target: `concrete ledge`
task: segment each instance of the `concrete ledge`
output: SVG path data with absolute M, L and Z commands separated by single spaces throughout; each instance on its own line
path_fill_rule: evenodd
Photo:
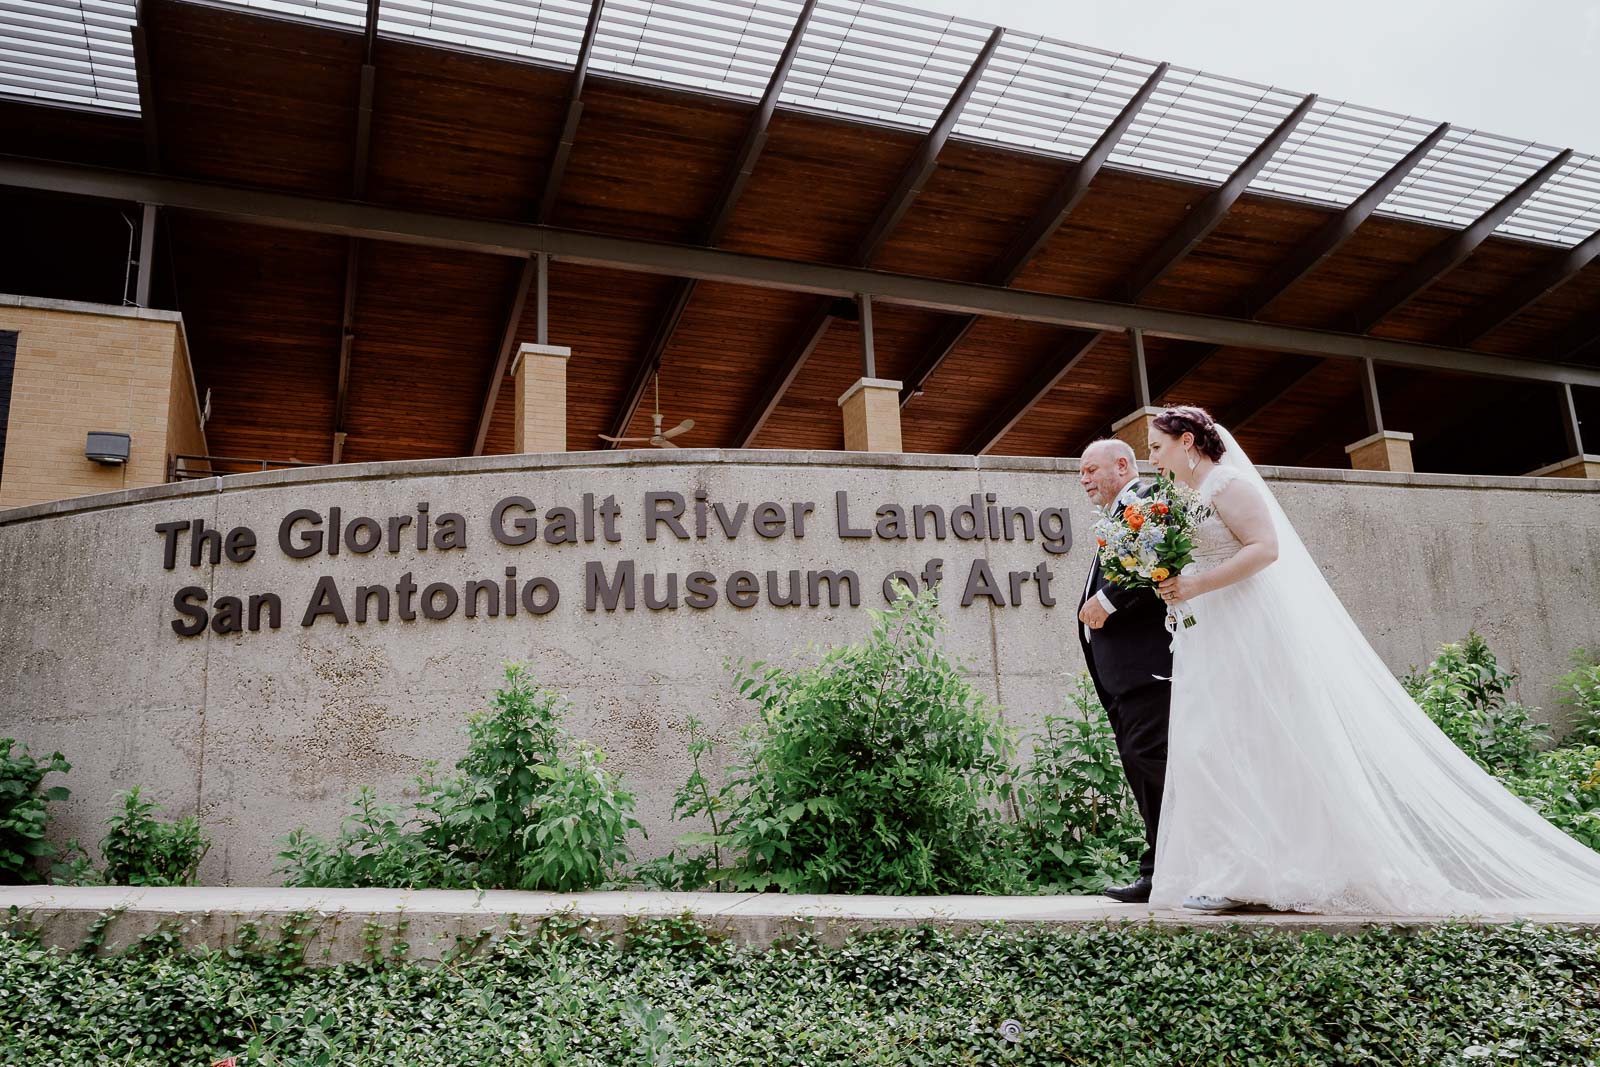
M 0 307 L 18 307 L 42 310 L 181 323 L 183 318 L 178 311 L 131 306 L 106 304 L 0 293 Z
M 670 449 L 638 449 L 450 458 L 329 465 L 227 475 L 66 499 L 0 511 L 0 525 L 169 499 L 256 489 L 321 484 L 579 468 L 597 469 L 659 466 L 822 467 L 976 471 L 993 470 L 1077 473 L 1077 458 L 850 452 L 846 451 L 689 448 Z M 1600 493 L 1600 480 L 1551 477 L 1433 474 L 1316 468 L 1259 466 L 1262 476 L 1272 482 L 1331 482 L 1408 487 Z M 1155 468 L 1141 461 L 1140 472 L 1152 476 Z
M 97 924 L 102 925 L 103 951 L 117 951 L 162 928 L 177 934 L 186 945 L 221 948 L 233 942 L 242 927 L 255 924 L 267 938 L 291 916 L 308 916 L 314 932 L 307 955 L 311 963 L 335 963 L 364 958 L 378 928 L 382 948 L 419 960 L 435 960 L 519 927 L 527 929 L 550 917 L 586 918 L 589 936 L 620 938 L 632 920 L 688 915 L 741 944 L 764 948 L 781 938 L 810 933 L 829 944 L 839 945 L 856 933 L 929 924 L 952 930 L 995 925 L 1076 929 L 1109 923 L 1248 931 L 1355 933 L 1379 927 L 1416 927 L 1449 922 L 1500 926 L 1523 921 L 1578 929 L 1600 935 L 1600 915 L 1494 915 L 1452 919 L 1444 917 L 1334 916 L 1268 912 L 1207 915 L 1120 904 L 1100 896 L 967 896 L 905 897 L 744 893 L 597 892 L 569 894 L 496 891 L 434 891 L 244 887 L 145 888 L 40 886 L 0 888 L 0 915 L 16 907 L 19 919 L 37 926 L 46 944 L 70 950 L 82 945 Z

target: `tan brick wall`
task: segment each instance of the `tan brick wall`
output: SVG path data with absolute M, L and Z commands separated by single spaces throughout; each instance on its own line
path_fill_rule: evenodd
M 567 452 L 567 365 L 571 350 L 563 347 L 525 345 L 521 351 L 515 374 L 514 449 L 518 453 Z
M 0 329 L 18 332 L 6 451 L 0 475 L 0 509 L 165 482 L 168 451 L 205 452 L 203 433 L 199 428 L 180 323 L 169 317 L 141 317 L 118 309 L 92 310 L 95 305 L 45 307 L 0 303 Z M 123 466 L 102 466 L 84 458 L 85 437 L 90 430 L 130 434 L 130 460 Z M 180 408 L 174 408 L 174 395 L 189 394 Z
M 861 379 L 840 399 L 846 451 L 903 452 L 899 400 L 900 382 L 877 379 Z

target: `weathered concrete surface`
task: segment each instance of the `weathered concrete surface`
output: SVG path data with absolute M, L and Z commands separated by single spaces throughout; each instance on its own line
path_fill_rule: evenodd
M 1600 932 L 1600 914 L 1494 915 L 1465 917 L 1331 916 L 1263 911 L 1212 915 L 1118 903 L 1101 896 L 986 897 L 968 896 L 913 897 L 726 893 L 593 892 L 572 894 L 508 892 L 234 888 L 0 887 L 0 917 L 15 905 L 20 919 L 37 927 L 46 944 L 75 950 L 93 933 L 103 938 L 102 951 L 115 952 L 158 930 L 170 931 L 191 947 L 224 948 L 234 943 L 242 926 L 253 925 L 264 940 L 274 940 L 287 922 L 305 923 L 308 962 L 332 964 L 380 955 L 431 961 L 473 949 L 513 929 L 530 930 L 546 919 L 583 923 L 586 937 L 621 939 L 634 921 L 687 916 L 717 935 L 757 948 L 807 933 L 834 946 L 861 932 L 928 925 L 959 931 L 995 926 L 1072 930 L 1109 923 L 1247 931 L 1355 933 L 1379 927 L 1415 927 L 1451 922 L 1490 926 L 1526 922 Z
M 857 639 L 871 622 L 864 609 L 756 606 L 605 613 L 583 608 L 583 563 L 635 559 L 642 571 L 714 571 L 724 592 L 730 572 L 849 567 L 860 573 L 862 606 L 882 606 L 881 577 L 943 557 L 947 643 L 1023 732 L 1058 710 L 1081 665 L 1073 612 L 1089 563 L 1089 511 L 1069 460 L 702 450 L 651 450 L 339 466 L 237 476 L 40 505 L 0 514 L 0 734 L 71 758 L 71 801 L 54 807 L 53 836 L 97 842 L 117 792 L 139 783 L 172 813 L 197 812 L 216 842 L 200 873 L 204 884 L 271 884 L 279 837 L 297 825 L 333 832 L 358 784 L 375 784 L 386 801 L 415 795 L 411 780 L 431 757 L 448 764 L 463 748 L 465 713 L 484 706 L 506 659 L 526 659 L 539 679 L 573 699 L 571 731 L 600 745 L 637 795 L 648 839 L 633 842 L 640 859 L 664 854 L 685 825 L 670 822 L 671 795 L 689 773 L 683 725 L 694 714 L 726 741 L 753 715 L 730 686 L 726 659 L 785 659 L 796 649 Z M 1476 626 L 1522 680 L 1518 695 L 1556 715 L 1549 687 L 1576 646 L 1600 647 L 1600 597 L 1592 577 L 1600 554 L 1600 485 L 1567 479 L 1492 479 L 1345 471 L 1266 472 L 1332 583 L 1389 666 L 1399 673 Z M 318 576 L 332 575 L 348 599 L 355 584 L 391 585 L 408 570 L 419 584 L 501 578 L 507 565 L 560 583 L 560 606 L 543 616 L 300 625 Z M 834 529 L 833 492 L 849 490 L 854 524 L 863 525 L 880 502 L 957 504 L 991 491 L 1001 505 L 1070 507 L 1075 546 L 1064 556 L 1044 552 L 1037 541 L 840 540 Z M 341 508 L 345 519 L 410 514 L 420 501 L 467 518 L 468 548 L 289 558 L 277 549 L 278 522 L 292 510 Z M 646 490 L 697 491 L 727 503 L 815 501 L 805 538 L 712 535 L 705 539 L 645 541 L 640 516 Z M 539 507 L 579 506 L 583 493 L 614 494 L 623 509 L 620 543 L 499 545 L 487 535 L 492 504 L 517 493 Z M 174 592 L 193 583 L 217 597 L 274 591 L 284 602 L 281 629 L 180 638 L 172 631 Z M 183 541 L 174 570 L 164 569 L 158 523 L 200 518 L 211 528 L 251 527 L 260 545 L 252 561 L 190 567 Z M 969 566 L 987 559 L 999 579 L 1046 562 L 1055 573 L 1053 609 L 1025 582 L 1020 606 L 955 605 Z

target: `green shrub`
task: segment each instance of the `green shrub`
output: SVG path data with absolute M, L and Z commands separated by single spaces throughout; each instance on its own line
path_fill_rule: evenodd
M 1558 828 L 1593 849 L 1600 850 L 1600 746 L 1562 746 L 1539 754 L 1529 772 L 1502 778 L 1503 783 Z
M 190 1067 L 237 1055 L 244 1066 L 432 1067 L 493 1064 L 605 1067 L 675 1062 L 696 1067 L 986 1065 L 1307 1065 L 1439 1067 L 1497 1064 L 1585 1067 L 1600 1057 L 1595 990 L 1600 988 L 1600 941 L 1580 930 L 1523 926 L 1380 928 L 1329 934 L 1110 925 L 1082 929 L 884 930 L 829 948 L 808 935 L 765 951 L 682 932 L 638 930 L 621 945 L 541 931 L 509 934 L 443 966 L 377 959 L 323 968 L 306 965 L 302 935 L 237 941 L 222 948 L 183 953 L 169 938 L 153 938 L 137 952 L 99 956 L 51 950 L 25 934 L 0 934 L 0 987 L 18 1010 L 0 1011 L 0 1062 Z
M 1045 717 L 1043 733 L 1035 738 L 1032 757 L 1015 790 L 1019 847 L 1034 886 L 1054 892 L 1098 893 L 1107 885 L 1131 880 L 1137 872 L 1138 859 L 1145 846 L 1144 826 L 1126 781 L 1110 723 L 1086 674 L 1079 674 L 1076 691 L 1067 696 L 1076 714 Z
M 211 846 L 193 814 L 166 823 L 155 816 L 159 805 L 142 797 L 138 785 L 121 796 L 122 810 L 107 820 L 108 831 L 99 844 L 104 866 L 97 871 L 77 840 L 69 841 L 52 873 L 52 881 L 58 884 L 83 885 L 170 886 L 194 885 L 199 864 Z
M 885 611 L 872 611 L 872 633 L 861 643 L 830 649 L 815 666 L 793 669 L 757 662 L 732 667 L 738 690 L 759 708 L 759 721 L 746 728 L 727 788 L 727 810 L 719 832 L 693 840 L 712 845 L 728 864 L 709 867 L 708 876 L 734 888 L 816 893 L 934 894 L 1007 892 L 1022 887 L 1022 867 L 999 809 L 1009 797 L 1009 735 L 990 703 L 937 644 L 942 622 L 933 590 L 902 597 Z
M 1455 744 L 1495 776 L 1527 774 L 1534 770 L 1538 750 L 1550 740 L 1547 728 L 1531 719 L 1526 708 L 1507 699 L 1507 692 L 1516 675 L 1500 666 L 1483 637 L 1472 630 L 1464 642 L 1444 645 L 1435 660 L 1425 669 L 1414 669 L 1401 681 L 1413 698 Z
M 330 842 L 302 829 L 289 835 L 279 856 L 289 886 L 381 886 L 423 888 L 498 888 L 563 891 L 597 888 L 628 858 L 627 832 L 642 828 L 632 814 L 635 799 L 603 765 L 603 753 L 569 736 L 560 723 L 570 706 L 558 693 L 536 686 L 522 664 L 509 664 L 490 710 L 469 717 L 469 745 L 450 776 L 437 780 L 431 771 L 418 779 L 421 797 L 412 816 L 404 816 L 399 808 L 380 805 L 371 789 L 361 789 L 339 836 Z
M 42 779 L 49 773 L 66 773 L 71 765 L 60 752 L 54 752 L 44 761 L 37 760 L 12 738 L 0 738 L 0 884 L 33 884 L 43 880 L 42 868 L 56 853 L 46 839 L 48 802 L 66 800 L 70 791 L 60 785 L 41 790 Z
M 1556 682 L 1560 702 L 1571 709 L 1571 728 L 1564 740 L 1564 744 L 1600 745 L 1600 659 L 1586 650 L 1578 649 L 1571 655 L 1575 668 Z
M 104 866 L 102 877 L 106 884 L 140 886 L 175 886 L 192 884 L 199 865 L 210 844 L 201 831 L 196 816 L 190 815 L 165 823 L 153 816 L 159 805 L 140 797 L 140 787 L 135 786 L 123 797 L 123 811 L 108 820 L 109 831 L 100 844 Z

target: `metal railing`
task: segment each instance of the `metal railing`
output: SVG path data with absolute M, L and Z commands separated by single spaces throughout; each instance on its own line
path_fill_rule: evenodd
M 286 460 L 251 457 L 240 457 L 186 454 L 173 454 L 168 459 L 166 481 L 170 483 L 194 479 L 260 471 L 271 469 L 309 467 L 321 464 L 290 459 Z M 202 463 L 205 469 L 197 468 Z

